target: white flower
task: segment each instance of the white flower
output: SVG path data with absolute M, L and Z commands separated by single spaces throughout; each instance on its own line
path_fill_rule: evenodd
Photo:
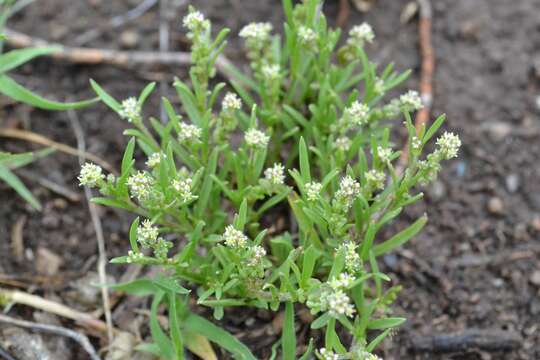
M 354 125 L 359 126 L 364 125 L 368 122 L 369 108 L 366 104 L 356 101 L 351 104 L 351 106 L 345 109 L 345 113 L 349 121 Z
M 320 350 L 319 348 L 319 353 L 321 356 L 322 360 L 339 360 L 339 355 L 325 348 L 321 348 Z
M 368 24 L 364 22 L 360 25 L 356 25 L 350 30 L 349 35 L 348 43 L 351 45 L 362 46 L 365 42 L 372 43 L 375 37 L 372 27 Z
M 149 156 L 147 162 L 146 160 L 146 164 L 149 168 L 153 168 L 159 165 L 160 163 L 161 157 L 165 157 L 165 155 L 161 153 L 154 153 Z
M 268 144 L 270 137 L 263 132 L 254 128 L 252 128 L 247 131 L 246 132 L 244 137 L 246 142 L 248 146 L 253 147 L 261 148 L 265 148 Z
M 198 197 L 192 194 L 192 179 L 190 178 L 185 178 L 187 179 L 175 180 L 172 183 L 173 188 L 179 193 L 179 196 L 183 203 L 186 203 Z
M 439 147 L 438 151 L 439 151 L 442 156 L 446 159 L 450 159 L 456 157 L 457 157 L 459 149 L 461 145 L 461 141 L 458 136 L 452 133 L 446 132 L 441 136 L 437 139 L 436 143 Z
M 380 160 L 385 163 L 388 163 L 390 160 L 392 153 L 392 149 L 390 148 L 384 148 L 380 146 L 377 147 L 377 152 Z
M 310 182 L 305 185 L 305 187 L 308 201 L 314 201 L 318 199 L 321 191 L 322 189 L 322 184 L 317 182 Z
M 393 118 L 397 117 L 400 113 L 401 109 L 401 103 L 399 99 L 392 99 L 389 103 L 384 106 L 383 109 L 385 116 L 389 118 Z
M 203 30 L 209 28 L 209 24 L 208 20 L 205 20 L 205 18 L 203 14 L 199 11 L 190 11 L 188 15 L 186 15 L 183 19 L 183 26 L 187 28 L 187 29 L 191 31 L 195 31 L 199 29 Z
M 344 315 L 348 317 L 352 317 L 355 311 L 354 307 L 350 302 L 349 297 L 343 290 L 339 289 L 334 291 L 327 295 L 326 302 L 330 315 L 337 318 L 341 315 Z
M 345 243 L 341 246 L 344 251 L 345 255 L 345 266 L 348 271 L 354 273 L 360 270 L 361 264 L 361 260 L 359 255 L 356 250 L 357 246 L 354 242 L 350 241 Z
M 316 45 L 317 37 L 317 35 L 314 30 L 305 26 L 301 26 L 298 30 L 298 36 L 301 44 L 307 47 L 312 47 Z
M 144 247 L 151 247 L 156 244 L 159 233 L 158 228 L 154 226 L 150 220 L 144 220 L 141 225 L 138 226 L 137 231 L 137 241 Z
M 328 283 L 334 290 L 345 289 L 346 289 L 352 285 L 355 280 L 355 277 L 350 275 L 347 273 L 341 273 L 339 277 L 331 279 Z
M 240 37 L 248 39 L 257 42 L 264 42 L 268 40 L 273 27 L 270 23 L 250 23 L 242 28 L 239 34 Z
M 120 118 L 126 119 L 130 122 L 137 121 L 141 118 L 141 109 L 139 103 L 135 97 L 131 97 L 121 102 L 121 107 L 119 111 Z
M 275 163 L 272 168 L 267 168 L 264 172 L 265 177 L 271 184 L 276 185 L 282 185 L 284 182 L 285 177 L 284 173 L 284 169 L 285 170 L 283 165 L 279 163 Z
M 133 263 L 144 258 L 144 254 L 140 252 L 135 253 L 131 249 L 128 253 L 126 261 L 128 263 Z
M 351 143 L 350 139 L 348 137 L 344 136 L 336 139 L 334 145 L 336 148 L 345 152 L 349 150 Z
M 415 135 L 412 139 L 411 145 L 413 149 L 419 151 L 422 145 L 422 141 L 416 136 Z
M 364 351 L 362 351 L 359 355 L 359 360 L 383 360 L 383 359 L 374 354 Z
M 202 131 L 198 126 L 191 124 L 187 124 L 182 122 L 178 125 L 180 125 L 180 130 L 178 136 L 179 141 L 182 142 L 187 140 L 188 141 L 196 141 L 200 138 Z
M 280 66 L 276 64 L 270 65 L 268 64 L 263 66 L 261 70 L 264 77 L 268 80 L 275 80 L 279 78 L 280 74 Z
M 345 201 L 345 204 L 349 204 L 359 195 L 361 191 L 359 183 L 350 176 L 347 175 L 341 179 L 338 191 L 336 193 L 336 198 L 340 199 Z
M 147 198 L 151 191 L 151 188 L 154 182 L 154 180 L 150 174 L 145 171 L 138 171 L 135 175 L 131 175 L 128 179 L 127 183 L 131 193 L 132 197 L 135 197 L 140 200 Z
M 80 174 L 78 177 L 79 182 L 81 186 L 85 186 L 94 187 L 106 177 L 102 172 L 102 168 L 100 166 L 86 162 L 81 168 Z
M 374 92 L 377 94 L 383 94 L 385 91 L 385 85 L 384 80 L 383 80 L 380 78 L 376 78 L 374 84 Z
M 229 111 L 240 110 L 242 106 L 242 103 L 239 97 L 234 93 L 228 92 L 225 96 L 222 102 L 222 107 L 223 111 Z
M 385 183 L 386 177 L 385 173 L 374 169 L 372 169 L 365 174 L 367 185 L 376 189 L 383 189 Z
M 242 248 L 246 246 L 248 240 L 247 236 L 243 234 L 240 230 L 238 230 L 232 225 L 228 225 L 225 229 L 225 231 L 222 237 L 225 242 L 226 246 L 233 248 Z
M 267 253 L 263 246 L 258 245 L 254 245 L 256 246 L 251 247 L 250 252 L 251 255 L 249 261 L 249 265 L 251 266 L 255 266 L 259 265 L 264 257 Z
M 400 108 L 404 111 L 414 111 L 423 108 L 422 100 L 419 95 L 420 94 L 416 91 L 410 90 L 408 92 L 400 96 L 399 100 L 400 102 Z

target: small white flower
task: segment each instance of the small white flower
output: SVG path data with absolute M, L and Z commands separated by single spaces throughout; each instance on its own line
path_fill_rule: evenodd
M 384 163 L 388 163 L 390 160 L 392 153 L 392 149 L 390 148 L 384 148 L 380 146 L 377 147 L 377 152 L 380 160 Z
M 360 194 L 361 190 L 360 188 L 360 184 L 350 176 L 347 175 L 341 179 L 338 191 L 336 193 L 336 198 L 344 200 L 348 203 L 352 202 Z
M 321 356 L 322 360 L 339 360 L 339 355 L 325 348 L 321 348 L 320 350 L 319 348 L 319 353 Z
M 242 106 L 242 103 L 239 97 L 234 93 L 228 92 L 225 96 L 222 102 L 222 107 L 223 111 L 231 111 L 240 110 Z
M 372 43 L 375 37 L 372 27 L 368 24 L 364 22 L 360 25 L 355 26 L 350 30 L 348 42 L 350 45 L 363 46 L 364 43 Z
M 362 351 L 359 355 L 359 360 L 383 360 L 383 359 L 374 354 L 364 351 Z
M 240 230 L 238 230 L 232 225 L 228 225 L 225 229 L 225 231 L 222 237 L 225 242 L 226 246 L 233 248 L 242 248 L 246 246 L 248 240 L 247 236 L 243 234 Z
M 285 177 L 284 173 L 284 169 L 285 170 L 283 165 L 279 163 L 275 163 L 272 168 L 267 168 L 264 172 L 265 177 L 271 184 L 276 185 L 280 185 L 284 184 Z
M 179 125 L 180 125 L 180 130 L 178 136 L 178 138 L 180 142 L 189 141 L 198 141 L 202 133 L 202 130 L 198 126 L 181 122 Z
M 135 253 L 131 249 L 128 253 L 126 261 L 128 263 L 133 263 L 144 258 L 144 254 L 140 252 Z
M 240 37 L 251 40 L 257 42 L 264 42 L 268 40 L 273 27 L 270 23 L 250 23 L 242 28 L 239 34 Z
M 121 102 L 121 109 L 119 110 L 119 114 L 121 118 L 126 119 L 130 122 L 138 121 L 141 117 L 141 108 L 136 98 L 135 97 L 131 97 Z
M 270 139 L 270 137 L 263 132 L 254 128 L 252 128 L 247 131 L 246 132 L 244 137 L 246 142 L 248 146 L 252 147 L 261 148 L 266 148 Z
M 137 231 L 137 241 L 144 247 L 151 247 L 156 244 L 159 233 L 158 228 L 154 226 L 150 220 L 144 220 L 141 225 L 138 226 Z
M 384 80 L 383 80 L 380 78 L 376 78 L 374 84 L 374 92 L 377 94 L 383 94 L 385 91 L 385 85 Z
M 102 172 L 102 168 L 100 166 L 86 162 L 81 168 L 80 174 L 78 178 L 80 186 L 94 187 L 106 177 Z
M 151 192 L 151 188 L 154 182 L 154 180 L 150 174 L 145 171 L 138 171 L 137 173 L 129 177 L 127 183 L 131 193 L 131 196 L 136 198 L 140 200 L 147 198 Z
M 420 150 L 420 149 L 422 145 L 422 141 L 416 136 L 415 135 L 412 139 L 411 145 L 413 149 L 417 151 Z
M 365 174 L 367 185 L 375 189 L 384 189 L 385 182 L 386 178 L 386 176 L 384 172 L 373 169 L 372 169 Z
M 352 317 L 355 311 L 354 307 L 350 302 L 349 296 L 342 290 L 338 289 L 329 294 L 326 299 L 330 315 L 337 318 L 341 315 L 344 315 L 348 317 Z
M 331 279 L 328 283 L 334 290 L 345 289 L 346 289 L 352 285 L 355 280 L 355 277 L 350 275 L 347 273 L 341 273 L 339 277 Z
M 383 108 L 384 113 L 387 118 L 394 118 L 398 116 L 400 114 L 401 110 L 401 103 L 399 99 L 393 99 L 389 102 L 391 103 L 386 104 Z
M 264 257 L 267 253 L 263 246 L 258 245 L 254 245 L 256 246 L 251 247 L 250 252 L 251 255 L 249 261 L 249 265 L 254 266 L 255 266 L 259 265 Z
M 265 79 L 270 80 L 275 80 L 279 78 L 280 74 L 280 66 L 276 64 L 270 65 L 268 64 L 263 66 L 261 70 L 263 75 Z
M 318 199 L 320 195 L 320 193 L 322 189 L 322 184 L 317 182 L 310 182 L 305 185 L 305 187 L 308 201 L 314 201 Z
M 348 137 L 344 136 L 336 139 L 334 146 L 339 150 L 341 150 L 345 152 L 349 150 L 351 143 L 350 139 Z
M 399 100 L 400 102 L 400 108 L 404 111 L 414 111 L 423 108 L 422 100 L 419 95 L 420 94 L 416 91 L 410 90 L 408 92 L 400 96 Z
M 175 180 L 172 183 L 173 188 L 178 192 L 179 196 L 183 203 L 186 203 L 198 197 L 192 194 L 192 179 L 190 178 L 185 178 L 187 179 Z
M 354 273 L 360 270 L 361 264 L 361 260 L 359 255 L 356 250 L 357 246 L 354 242 L 350 241 L 342 244 L 342 249 L 344 249 L 345 255 L 345 266 L 348 271 Z
M 154 153 L 149 156 L 147 162 L 146 160 L 146 164 L 149 168 L 153 168 L 159 165 L 160 163 L 161 157 L 165 157 L 165 155 L 161 153 Z
M 369 108 L 366 104 L 356 101 L 351 104 L 351 106 L 345 109 L 345 113 L 349 121 L 354 125 L 359 126 L 364 125 L 368 122 Z
M 449 159 L 457 157 L 459 149 L 461 146 L 461 141 L 458 136 L 454 134 L 449 132 L 445 132 L 442 136 L 437 139 L 436 143 L 439 147 L 438 151 L 440 152 L 445 159 Z
M 301 26 L 298 30 L 298 36 L 301 44 L 307 47 L 312 47 L 316 45 L 317 39 L 317 35 L 314 30 L 305 26 Z
M 209 23 L 205 18 L 203 14 L 199 11 L 191 11 L 190 13 L 183 18 L 183 26 L 187 28 L 190 31 L 195 31 L 199 29 L 203 30 L 209 28 Z

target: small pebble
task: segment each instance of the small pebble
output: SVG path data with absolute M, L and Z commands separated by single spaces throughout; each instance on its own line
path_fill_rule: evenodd
M 129 49 L 134 48 L 138 45 L 140 38 L 137 32 L 130 30 L 126 30 L 120 34 L 120 43 L 123 48 L 127 48 Z
M 489 199 L 487 207 L 489 212 L 493 214 L 499 215 L 503 213 L 504 207 L 504 205 L 501 199 L 497 197 L 493 197 Z
M 431 185 L 428 189 L 428 194 L 430 198 L 431 199 L 436 202 L 437 201 L 441 200 L 446 194 L 446 187 L 443 182 L 436 180 Z
M 529 280 L 530 280 L 531 283 L 537 286 L 540 286 L 540 270 L 535 270 L 531 275 Z
M 508 175 L 505 180 L 507 190 L 511 193 L 515 193 L 519 188 L 520 184 L 520 179 L 518 174 L 513 173 L 509 175 Z

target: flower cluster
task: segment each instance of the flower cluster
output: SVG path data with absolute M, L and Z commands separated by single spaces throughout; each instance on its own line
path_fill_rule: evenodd
M 358 126 L 365 125 L 368 121 L 369 110 L 369 106 L 365 104 L 358 101 L 354 101 L 350 106 L 345 109 L 345 115 L 352 125 Z
M 377 153 L 379 158 L 383 163 L 387 163 L 391 161 L 390 160 L 392 155 L 392 149 L 379 146 L 377 148 Z
M 161 158 L 165 156 L 163 153 L 157 152 L 152 154 L 147 158 L 146 165 L 150 168 L 154 168 L 158 166 L 160 164 Z
M 436 143 L 438 147 L 438 151 L 444 159 L 451 159 L 457 157 L 459 149 L 461 146 L 461 141 L 457 135 L 448 132 L 444 132 L 442 136 L 437 139 Z
M 354 242 L 349 241 L 340 246 L 343 252 L 344 250 L 345 258 L 345 268 L 348 272 L 352 273 L 356 273 L 361 269 L 362 263 L 359 255 L 356 250 L 358 246 Z
M 305 185 L 306 192 L 307 198 L 310 201 L 314 201 L 318 199 L 320 195 L 320 193 L 322 189 L 322 184 L 317 182 L 310 182 Z
M 270 137 L 263 132 L 254 128 L 250 128 L 252 129 L 247 130 L 244 137 L 246 142 L 248 146 L 255 148 L 262 148 L 262 149 L 266 148 L 270 139 Z
M 261 265 L 262 259 L 266 256 L 267 252 L 266 252 L 265 248 L 259 245 L 254 245 L 248 250 L 250 250 L 248 256 L 249 261 L 248 264 L 253 267 L 255 267 Z
M 365 174 L 365 176 L 368 187 L 372 188 L 373 189 L 383 189 L 385 184 L 386 176 L 384 172 L 377 170 L 374 169 L 369 171 Z
M 191 32 L 198 32 L 206 30 L 210 28 L 210 21 L 206 20 L 204 16 L 200 11 L 196 11 L 192 9 L 183 19 L 183 26 L 187 28 Z
M 185 178 L 187 179 L 175 180 L 171 183 L 173 187 L 178 194 L 179 198 L 180 198 L 182 203 L 186 203 L 191 201 L 197 198 L 197 196 L 193 195 L 192 190 L 192 179 L 190 178 Z
M 421 109 L 423 107 L 422 100 L 419 95 L 420 94 L 416 91 L 410 90 L 406 93 L 401 95 L 399 99 L 401 111 L 410 112 Z
M 316 49 L 318 37 L 316 32 L 312 29 L 305 26 L 301 26 L 298 30 L 298 36 L 300 44 L 305 47 L 309 49 Z
M 237 110 L 240 110 L 242 106 L 242 103 L 239 97 L 234 93 L 228 92 L 225 96 L 222 102 L 222 110 L 225 112 L 229 112 Z
M 319 358 L 322 360 L 339 360 L 339 355 L 330 350 L 327 349 L 323 347 L 324 348 L 319 349 L 318 352 Z
M 183 123 L 183 122 L 179 124 L 180 127 L 178 135 L 178 138 L 180 142 L 191 141 L 195 142 L 199 140 L 201 136 L 202 132 L 201 128 L 195 125 L 191 124 Z
M 284 169 L 285 170 L 283 165 L 279 163 L 275 163 L 271 168 L 267 168 L 264 173 L 266 180 L 267 180 L 273 185 L 280 185 L 284 184 L 285 177 L 284 173 Z
M 273 81 L 279 79 L 280 75 L 280 66 L 276 64 L 267 64 L 262 67 L 262 74 L 267 81 Z
M 239 36 L 246 39 L 254 44 L 259 43 L 263 43 L 269 40 L 271 32 L 273 28 L 270 23 L 250 23 L 242 28 L 240 32 L 239 31 Z
M 225 245 L 231 248 L 244 248 L 247 244 L 248 239 L 246 235 L 241 231 L 237 229 L 232 225 L 228 225 L 225 229 L 224 233 L 223 233 L 222 237 L 225 243 Z
M 95 187 L 101 183 L 105 177 L 100 166 L 90 163 L 85 163 L 82 167 L 78 179 L 81 186 Z
M 361 192 L 360 184 L 354 179 L 348 175 L 341 179 L 338 190 L 335 194 L 335 199 L 338 203 L 340 205 L 346 210 L 350 207 L 355 199 Z
M 348 151 L 351 145 L 351 143 L 350 139 L 346 136 L 341 136 L 335 140 L 334 146 L 339 150 L 346 152 Z
M 152 247 L 157 241 L 158 235 L 159 237 L 159 232 L 158 228 L 154 226 L 150 220 L 144 220 L 141 225 L 137 229 L 137 240 L 143 247 L 148 248 Z
M 126 119 L 129 122 L 133 122 L 135 123 L 141 120 L 141 109 L 140 105 L 135 97 L 131 97 L 121 102 L 121 107 L 118 113 L 122 119 Z
M 349 35 L 348 44 L 361 47 L 366 43 L 372 43 L 375 37 L 372 27 L 368 24 L 364 22 L 360 25 L 355 26 L 350 30 Z
M 144 171 L 138 171 L 137 173 L 129 177 L 127 183 L 130 190 L 131 196 L 136 198 L 141 201 L 147 200 L 152 191 L 152 187 L 154 183 L 154 179 L 148 172 Z

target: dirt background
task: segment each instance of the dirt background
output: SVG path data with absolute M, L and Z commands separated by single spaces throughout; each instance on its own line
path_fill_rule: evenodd
M 433 41 L 436 57 L 434 114 L 447 113 L 447 128 L 459 133 L 464 143 L 460 157 L 446 166 L 437 182 L 429 188 L 424 202 L 408 210 L 395 227 L 399 228 L 425 211 L 430 215 L 429 226 L 404 249 L 383 259 L 392 278 L 404 286 L 396 311 L 410 320 L 386 342 L 380 354 L 386 359 L 540 359 L 540 167 L 538 163 L 540 152 L 540 0 L 454 0 L 433 2 Z M 44 206 L 42 213 L 34 212 L 10 190 L 0 184 L 0 285 L 9 285 L 65 302 L 76 308 L 93 310 L 99 306 L 99 295 L 89 290 L 87 271 L 96 268 L 95 235 L 83 194 L 76 181 L 79 166 L 76 158 L 57 153 L 28 167 L 25 181 Z M 140 18 L 117 29 L 105 29 L 106 23 L 113 16 L 125 13 L 140 1 L 70 0 L 47 0 L 30 6 L 9 21 L 9 26 L 24 33 L 69 45 L 76 45 L 81 35 L 90 29 L 102 29 L 100 36 L 83 46 L 122 49 L 152 50 L 158 48 L 159 11 L 156 5 Z M 149 68 L 121 69 L 110 66 L 82 66 L 42 59 L 24 66 L 14 75 L 17 80 L 44 95 L 61 100 L 90 98 L 88 79 L 93 78 L 118 98 L 137 94 L 148 81 L 163 79 L 170 82 L 173 76 L 185 76 L 185 69 L 174 68 L 162 69 Z M 377 0 L 370 11 L 362 14 L 352 8 L 348 27 L 366 20 L 374 27 L 378 39 L 368 50 L 373 61 L 383 64 L 394 61 L 398 69 L 413 69 L 413 75 L 404 87 L 418 89 L 419 54 L 416 18 L 402 24 L 399 18 L 409 1 Z M 524 339 L 519 349 L 508 353 L 472 350 L 453 354 L 437 354 L 414 351 L 415 339 L 467 329 L 506 330 L 518 333 Z M 249 21 L 271 21 L 279 30 L 284 19 L 279 1 L 199 0 L 191 2 L 213 20 L 215 30 L 227 25 L 235 35 Z M 86 135 L 88 150 L 118 166 L 126 139 L 122 135 L 124 124 L 103 106 L 77 111 Z M 54 140 L 76 147 L 76 141 L 66 114 L 40 111 L 2 99 L 0 126 L 24 128 L 44 135 Z M 270 346 L 277 338 L 267 313 L 230 313 L 224 323 L 263 358 L 268 356 Z M 125 254 L 128 244 L 126 233 L 131 219 L 124 213 L 102 208 L 101 214 L 109 257 Z M 187 41 L 179 23 L 186 9 L 185 1 L 170 0 L 169 8 L 170 50 L 187 50 Z M 18 262 L 10 249 L 12 227 L 19 219 L 26 219 L 23 226 L 24 260 Z M 80 201 L 69 200 L 36 184 L 37 177 L 46 178 L 79 195 Z M 1 150 L 28 151 L 40 148 L 28 143 L 0 138 Z M 238 40 L 232 35 L 226 55 L 238 64 L 244 61 Z M 62 359 L 84 359 L 77 346 L 62 341 Z M 331 24 L 335 23 L 339 2 L 327 0 L 324 10 Z M 30 319 L 37 317 L 28 308 L 16 307 L 17 314 Z M 108 272 L 118 280 L 125 268 L 108 265 Z M 114 319 L 125 326 L 131 325 L 125 314 Z M 10 334 L 0 326 L 0 336 L 5 340 Z M 308 338 L 307 327 L 302 325 L 301 334 Z M 151 100 L 157 105 L 157 91 Z

